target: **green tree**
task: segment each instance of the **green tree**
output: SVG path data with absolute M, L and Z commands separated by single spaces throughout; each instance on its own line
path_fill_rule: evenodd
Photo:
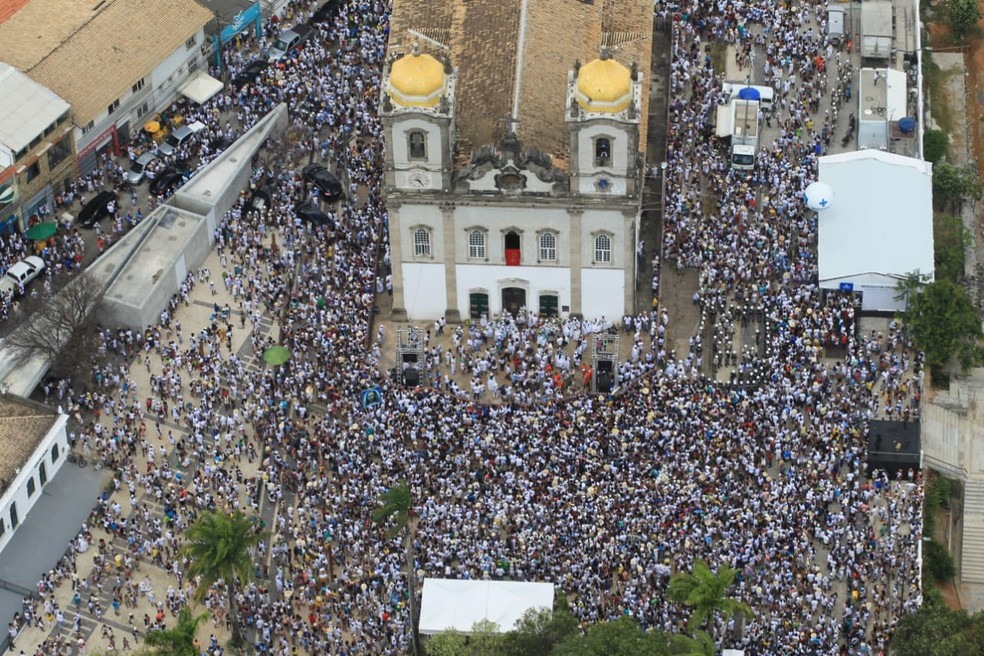
M 966 199 L 979 200 L 982 195 L 982 186 L 977 170 L 969 166 L 955 166 L 945 162 L 941 162 L 933 166 L 933 175 L 932 182 L 934 199 L 940 208 L 946 209 L 952 206 L 959 200 Z
M 208 618 L 208 612 L 193 616 L 189 607 L 184 605 L 179 612 L 174 628 L 150 631 L 145 635 L 145 644 L 153 648 L 152 655 L 157 656 L 198 656 L 201 652 L 200 648 L 196 646 L 196 637 L 199 625 Z
M 488 620 L 481 620 L 473 625 L 471 633 L 466 635 L 454 630 L 449 630 L 434 636 L 428 640 L 424 651 L 427 656 L 501 656 L 504 637 L 501 633 L 497 624 Z
M 624 616 L 617 620 L 597 623 L 591 626 L 585 634 L 575 634 L 570 636 L 551 651 L 550 656 L 670 656 L 688 652 L 674 651 L 672 644 L 675 638 L 683 638 L 660 631 L 644 631 L 632 617 Z
M 934 253 L 935 275 L 936 279 L 946 279 L 956 283 L 964 279 L 965 249 L 970 241 L 970 237 L 961 219 L 952 215 L 936 214 L 933 219 Z
M 923 132 L 923 142 L 924 158 L 935 165 L 945 157 L 948 151 L 949 145 L 949 139 L 947 134 L 941 130 L 937 129 L 928 129 Z
M 963 288 L 949 280 L 941 279 L 923 286 L 919 291 L 909 290 L 907 307 L 902 317 L 917 347 L 925 353 L 926 364 L 936 373 L 942 374 L 954 359 L 965 372 L 977 361 L 979 352 L 978 341 L 982 335 L 981 326 L 977 312 Z M 900 281 L 900 294 L 901 289 L 912 282 Z
M 578 620 L 564 607 L 551 610 L 545 608 L 527 610 L 517 622 L 515 628 L 504 636 L 503 652 L 509 656 L 537 656 L 550 653 L 553 647 L 576 633 L 578 628 Z
M 408 586 L 408 598 L 410 620 L 411 642 L 414 653 L 420 653 L 418 636 L 416 626 L 416 577 L 409 518 L 412 499 L 408 483 L 404 481 L 400 481 L 381 494 L 379 499 L 380 507 L 373 511 L 371 517 L 374 523 L 381 525 L 393 521 L 386 533 L 387 538 L 392 539 L 401 534 L 404 545 Z
M 229 616 L 232 628 L 232 643 L 237 646 L 243 643 L 242 634 L 236 604 L 237 585 L 245 584 L 253 578 L 254 548 L 266 537 L 266 533 L 257 530 L 256 521 L 238 511 L 230 513 L 219 511 L 212 511 L 203 513 L 186 531 L 186 543 L 181 550 L 181 554 L 190 560 L 188 575 L 200 578 L 195 595 L 196 600 L 203 600 L 211 587 L 220 582 L 225 584 L 228 601 Z
M 923 561 L 923 569 L 924 579 L 929 579 L 930 577 L 937 582 L 943 583 L 951 581 L 955 574 L 955 564 L 953 558 L 945 546 L 934 540 L 924 542 Z
M 753 618 L 753 612 L 747 604 L 728 597 L 727 593 L 733 584 L 737 574 L 737 570 L 728 566 L 722 566 L 716 573 L 712 571 L 706 562 L 697 558 L 692 573 L 678 572 L 671 577 L 667 590 L 667 596 L 670 600 L 693 608 L 687 625 L 690 630 L 709 626 L 716 612 L 720 612 L 729 618 L 737 614 L 749 619 Z
M 891 653 L 895 656 L 959 656 L 978 655 L 984 653 L 979 630 L 981 619 L 980 613 L 972 619 L 964 610 L 954 611 L 946 606 L 937 590 L 928 587 L 925 593 L 923 606 L 915 613 L 904 615 L 898 621 L 891 643 Z
M 947 16 L 949 24 L 953 32 L 958 36 L 963 36 L 976 27 L 977 22 L 981 19 L 982 15 L 977 0 L 948 0 L 947 7 Z

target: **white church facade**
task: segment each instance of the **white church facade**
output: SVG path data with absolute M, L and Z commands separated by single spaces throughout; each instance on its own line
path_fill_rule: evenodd
M 496 25 L 508 24 L 500 40 L 508 43 L 515 37 L 512 63 L 504 56 L 498 73 L 489 66 L 490 53 L 469 53 L 451 29 L 417 28 L 400 22 L 401 8 L 421 0 L 396 0 L 380 108 L 386 136 L 385 186 L 394 287 L 393 319 L 423 320 L 445 317 L 452 322 L 527 309 L 543 315 L 617 319 L 633 311 L 637 237 L 644 156 L 647 83 L 632 54 L 648 64 L 652 35 L 630 33 L 628 48 L 606 50 L 604 34 L 619 27 L 598 7 L 573 3 L 588 26 L 584 39 L 532 44 L 530 40 L 558 19 L 527 5 L 550 4 L 544 0 L 525 0 L 517 17 L 512 2 L 484 3 Z M 607 3 L 645 10 L 645 2 L 621 1 Z M 591 52 L 594 58 L 582 65 L 577 55 Z M 479 3 L 464 3 L 464 11 L 477 11 Z M 445 46 L 429 34 L 443 37 L 456 46 Z M 468 30 L 467 17 L 457 29 Z

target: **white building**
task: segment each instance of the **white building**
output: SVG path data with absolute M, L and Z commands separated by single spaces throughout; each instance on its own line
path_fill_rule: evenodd
M 642 182 L 651 48 L 651 5 L 641 0 L 600 3 L 564 3 L 562 12 L 552 0 L 491 3 L 431 3 L 420 0 L 395 0 L 380 111 L 386 132 L 385 190 L 389 219 L 394 288 L 393 318 L 460 320 L 525 308 L 550 316 L 579 315 L 615 319 L 633 311 L 635 251 Z M 615 44 L 610 54 L 602 46 Z
M 5 547 L 20 524 L 40 497 L 47 482 L 52 479 L 65 462 L 69 449 L 66 432 L 67 415 L 57 413 L 45 405 L 5 393 L 0 396 L 0 491 L 0 551 Z
M 915 271 L 932 279 L 934 267 L 932 212 L 932 165 L 928 162 L 877 150 L 864 150 L 819 157 L 819 180 L 832 188 L 833 196 L 830 207 L 819 212 L 818 262 L 820 286 L 825 289 L 846 289 L 862 293 L 862 311 L 874 312 L 904 310 L 904 302 L 896 299 L 898 282 Z
M 84 2 L 77 0 L 32 0 L 0 25 L 0 61 L 5 61 L 56 93 L 72 106 L 80 173 L 85 174 L 96 166 L 98 152 L 119 152 L 119 145 L 140 129 L 146 119 L 172 102 L 182 82 L 201 68 L 206 70 L 204 28 L 214 15 L 194 0 L 105 0 L 101 2 Z

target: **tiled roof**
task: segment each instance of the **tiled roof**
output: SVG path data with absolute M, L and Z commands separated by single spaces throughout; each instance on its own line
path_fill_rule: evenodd
M 212 18 L 212 13 L 193 0 L 107 0 L 101 3 L 90 0 L 33 0 L 0 26 L 0 60 L 8 62 L 54 91 L 73 106 L 76 124 L 85 125 L 115 100 L 125 94 L 135 82 L 150 73 L 156 65 L 180 47 Z
M 14 480 L 18 469 L 25 464 L 59 417 L 55 411 L 41 404 L 11 396 L 0 396 L 0 478 L 8 484 Z
M 647 0 L 597 0 L 592 4 L 571 0 L 527 0 L 525 35 L 521 36 L 522 0 L 393 0 L 389 54 L 408 52 L 415 40 L 424 52 L 447 54 L 458 72 L 455 106 L 456 125 L 459 131 L 459 147 L 465 154 L 484 145 L 495 143 L 505 134 L 512 109 L 517 58 L 522 40 L 522 68 L 517 132 L 524 145 L 536 147 L 564 161 L 569 155 L 569 131 L 565 122 L 567 74 L 576 59 L 586 62 L 599 56 L 602 47 L 608 47 L 613 57 L 627 66 L 636 61 L 643 76 L 643 98 L 640 144 L 645 144 L 649 70 L 651 58 L 652 3 Z
M 69 110 L 69 105 L 50 90 L 7 64 L 0 62 L 0 115 L 3 119 L 0 123 L 0 142 L 16 153 L 26 146 Z

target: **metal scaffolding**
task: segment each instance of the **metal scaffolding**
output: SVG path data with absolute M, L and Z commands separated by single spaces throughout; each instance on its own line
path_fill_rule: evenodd
M 618 333 L 611 334 L 607 333 L 593 335 L 593 345 L 591 358 L 593 372 L 592 379 L 592 393 L 609 393 L 617 387 L 618 379 L 619 351 L 619 337 Z
M 425 373 L 424 362 L 424 335 L 421 328 L 413 326 L 397 328 L 396 347 L 396 366 L 397 380 L 410 387 L 414 387 L 424 382 Z

